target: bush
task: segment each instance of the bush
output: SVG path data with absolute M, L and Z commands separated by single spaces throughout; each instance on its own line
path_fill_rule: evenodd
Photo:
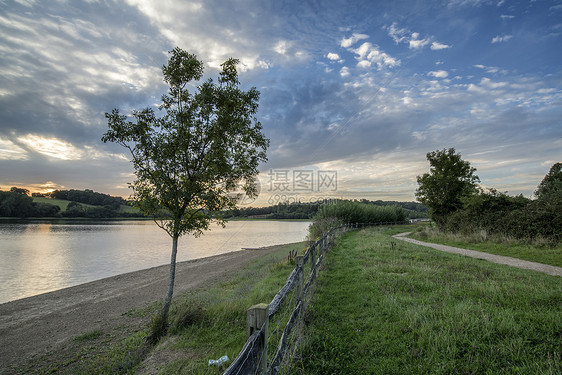
M 445 221 L 444 229 L 451 232 L 467 235 L 482 233 L 496 237 L 507 237 L 525 241 L 534 241 L 541 238 L 548 242 L 559 243 L 562 239 L 562 199 L 556 199 L 551 196 L 547 199 L 530 200 L 520 195 L 513 197 L 491 189 L 488 193 L 482 192 L 466 199 L 463 209 L 449 215 Z
M 314 218 L 314 221 L 329 218 L 336 218 L 342 223 L 372 223 L 395 222 L 406 221 L 406 213 L 401 207 L 393 206 L 379 206 L 362 203 L 354 201 L 343 201 L 339 200 L 334 204 L 323 205 L 318 211 Z

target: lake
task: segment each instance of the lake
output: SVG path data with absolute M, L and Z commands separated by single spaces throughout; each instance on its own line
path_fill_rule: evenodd
M 144 269 L 169 263 L 170 259 L 172 241 L 165 231 L 156 226 L 152 221 L 72 222 L 58 222 L 0 223 L 0 303 L 6 302 L 133 271 Z M 198 239 L 188 234 L 179 239 L 177 262 L 216 255 L 239 250 L 243 248 L 252 248 L 303 241 L 307 235 L 308 222 L 270 221 L 234 221 L 227 223 L 225 228 L 215 225 Z

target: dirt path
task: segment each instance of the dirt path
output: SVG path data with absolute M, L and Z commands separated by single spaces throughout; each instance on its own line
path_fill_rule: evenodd
M 75 338 L 88 332 L 99 330 L 118 338 L 137 329 L 146 323 L 146 318 L 135 317 L 135 314 L 127 314 L 133 309 L 144 308 L 162 299 L 166 292 L 169 274 L 169 266 L 162 266 L 120 275 L 40 295 L 6 303 L 0 305 L 0 374 L 14 374 L 14 368 L 32 364 L 36 361 L 42 361 L 53 353 L 68 350 Z M 188 290 L 222 281 L 229 275 L 255 259 L 275 252 L 280 246 L 273 246 L 259 250 L 244 250 L 185 262 L 177 263 L 174 295 L 177 296 Z
M 424 246 L 430 247 L 437 250 L 458 254 L 480 259 L 484 259 L 495 263 L 507 265 L 519 268 L 532 270 L 556 276 L 562 276 L 562 267 L 553 266 L 519 259 L 471 250 L 438 244 L 428 243 L 406 237 L 412 232 L 405 232 L 393 236 L 393 238 Z

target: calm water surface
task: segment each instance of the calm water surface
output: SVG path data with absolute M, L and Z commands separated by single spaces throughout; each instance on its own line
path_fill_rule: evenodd
M 117 221 L 119 222 L 83 223 L 0 223 L 0 304 L 9 301 L 88 282 L 123 273 L 144 269 L 169 263 L 172 242 L 170 237 L 151 221 Z M 216 225 L 199 238 L 186 234 L 179 241 L 177 261 L 182 261 L 205 257 L 239 250 L 244 247 L 250 248 L 302 241 L 305 238 L 309 222 L 260 221 L 235 221 L 227 223 L 226 229 Z

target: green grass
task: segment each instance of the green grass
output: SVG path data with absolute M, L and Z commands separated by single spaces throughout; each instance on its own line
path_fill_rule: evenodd
M 458 247 L 485 252 L 498 255 L 506 256 L 562 267 L 562 243 L 555 246 L 548 246 L 545 244 L 529 243 L 525 243 L 511 239 L 501 238 L 482 238 L 482 236 L 465 236 L 458 234 L 452 234 L 440 231 L 436 228 L 426 226 L 421 229 L 412 233 L 410 237 L 423 241 Z
M 59 199 L 55 199 L 43 197 L 33 197 L 33 202 L 40 203 L 46 203 L 56 205 L 60 207 L 61 212 L 64 212 L 67 208 L 71 201 Z M 137 213 L 138 209 L 134 207 L 126 205 L 121 205 L 119 211 L 119 212 L 124 213 Z M 91 205 L 83 203 L 79 204 L 88 207 L 93 208 L 98 206 Z
M 44 203 L 56 205 L 60 207 L 61 212 L 66 211 L 68 204 L 72 202 L 71 201 L 59 199 L 54 199 L 43 197 L 33 197 L 33 202 L 38 203 Z M 91 206 L 89 207 L 93 207 L 95 206 Z M 84 205 L 87 206 L 89 205 Z
M 103 332 L 100 330 L 92 330 L 94 331 L 87 332 L 79 336 L 74 339 L 76 341 L 82 342 L 94 340 L 102 336 Z
M 215 288 L 197 291 L 186 296 L 173 307 L 170 333 L 170 337 L 155 349 L 155 353 L 161 352 L 160 356 L 179 357 L 169 360 L 162 368 L 160 374 L 222 374 L 228 365 L 236 358 L 246 341 L 246 311 L 250 306 L 260 303 L 269 303 L 285 283 L 294 266 L 287 261 L 287 256 L 290 250 L 304 250 L 304 242 L 297 245 L 287 245 L 270 256 L 264 257 L 240 271 L 230 279 Z M 283 327 L 288 315 L 282 310 L 270 322 L 270 330 L 277 326 Z M 222 367 L 209 367 L 208 359 L 217 359 L 227 354 L 230 360 Z M 284 303 L 286 309 L 292 309 L 295 305 Z M 269 347 L 274 350 L 276 342 Z
M 480 260 L 440 252 L 392 239 L 389 235 L 409 229 L 399 228 L 391 230 L 372 228 L 346 234 L 336 247 L 328 253 L 324 268 L 319 274 L 317 290 L 305 315 L 305 333 L 291 369 L 294 374 L 492 374 L 562 374 L 562 278 L 495 264 Z

